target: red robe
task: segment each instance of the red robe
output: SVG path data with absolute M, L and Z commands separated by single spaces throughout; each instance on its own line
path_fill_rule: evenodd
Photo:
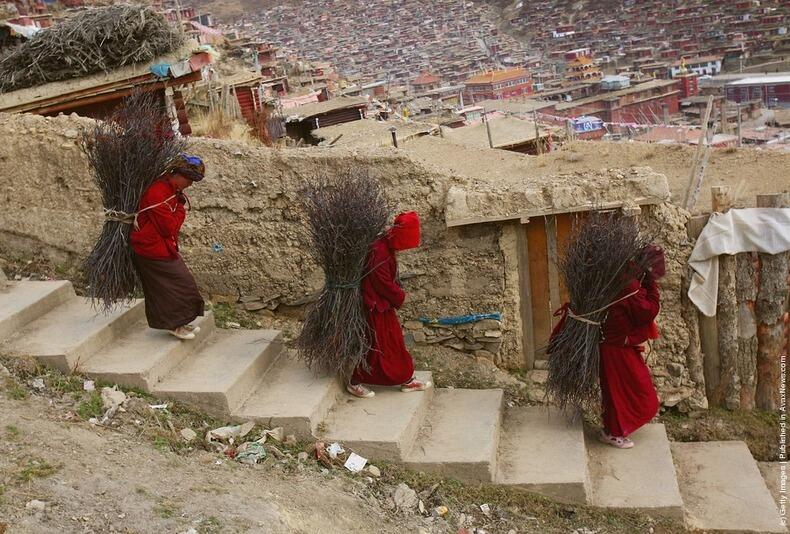
M 352 379 L 352 383 L 391 386 L 400 385 L 407 382 L 413 377 L 414 369 L 413 360 L 406 347 L 400 324 L 395 310 L 401 307 L 405 299 L 405 292 L 396 280 L 397 266 L 395 255 L 391 242 L 392 237 L 381 237 L 372 244 L 367 264 L 367 274 L 363 279 L 361 285 L 368 323 L 373 334 L 372 347 L 366 358 L 370 370 L 357 369 Z
M 155 182 L 144 192 L 140 202 L 139 210 L 144 210 L 138 216 L 137 222 L 138 228 L 133 228 L 130 237 L 130 244 L 136 254 L 145 258 L 159 260 L 176 259 L 180 257 L 178 250 L 178 236 L 186 215 L 186 196 L 174 187 L 168 179 L 160 179 Z
M 658 288 L 652 276 L 647 275 L 641 285 L 636 279 L 623 291 L 621 297 L 638 290 L 636 294 L 612 306 L 603 325 L 603 340 L 600 346 L 600 379 L 603 407 L 603 422 L 605 431 L 612 436 L 626 437 L 651 420 L 658 412 L 659 400 L 647 366 L 642 356 L 644 342 L 658 337 L 658 330 L 654 321 L 660 309 Z

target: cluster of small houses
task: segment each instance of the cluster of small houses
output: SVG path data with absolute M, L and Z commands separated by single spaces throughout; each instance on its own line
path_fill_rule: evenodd
M 266 142 L 286 137 L 313 145 L 320 141 L 314 130 L 366 118 L 420 122 L 458 130 L 479 145 L 534 154 L 550 149 L 556 140 L 569 137 L 591 139 L 624 137 L 652 142 L 699 143 L 699 126 L 710 96 L 714 97 L 714 114 L 721 126 L 712 141 L 715 146 L 733 146 L 742 142 L 781 147 L 787 139 L 785 107 L 790 107 L 790 72 L 756 75 L 747 73 L 722 74 L 722 68 L 737 52 L 740 60 L 767 49 L 777 53 L 790 44 L 784 33 L 767 30 L 788 23 L 789 1 L 762 2 L 761 7 L 719 2 L 712 6 L 652 2 L 645 8 L 660 21 L 664 38 L 649 42 L 632 34 L 641 8 L 627 4 L 591 32 L 579 28 L 580 22 L 564 24 L 557 1 L 542 1 L 538 7 L 544 22 L 539 32 L 533 19 L 516 14 L 509 23 L 524 26 L 533 46 L 546 46 L 549 53 L 541 57 L 528 56 L 521 45 L 497 30 L 484 6 L 443 1 L 428 19 L 419 16 L 427 7 L 418 2 L 370 8 L 360 22 L 338 25 L 339 9 L 328 11 L 316 5 L 297 16 L 291 4 L 273 7 L 228 26 L 216 25 L 211 15 L 169 0 L 158 0 L 154 6 L 175 24 L 181 24 L 191 41 L 182 51 L 155 62 L 171 66 L 164 72 L 145 65 L 0 95 L 0 111 L 52 115 L 68 113 L 100 118 L 132 91 L 157 91 L 171 110 L 174 128 L 186 136 L 192 132 L 189 117 L 218 107 L 265 134 Z M 0 47 L 12 45 L 57 22 L 45 4 L 18 0 L 0 29 Z M 779 108 L 774 126 L 735 132 L 735 124 L 758 116 L 766 108 Z M 708 24 L 717 29 L 693 45 L 688 42 L 689 27 L 701 17 L 712 17 Z M 333 47 L 317 46 L 316 32 L 339 36 Z M 228 75 L 216 63 L 222 55 L 236 62 L 236 73 Z M 85 0 L 63 0 L 72 11 L 84 9 Z M 618 61 L 611 65 L 614 41 L 619 43 Z M 385 35 L 386 28 L 398 28 L 397 39 Z M 347 0 L 347 10 L 360 8 L 358 0 Z M 373 67 L 364 74 L 356 68 L 362 64 Z M 599 21 L 600 8 L 589 7 Z M 358 66 L 345 64 L 352 57 Z M 384 72 L 384 65 L 398 65 Z

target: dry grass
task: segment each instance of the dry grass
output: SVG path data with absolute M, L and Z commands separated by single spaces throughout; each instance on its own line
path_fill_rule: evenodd
M 259 146 L 263 144 L 254 136 L 252 131 L 248 124 L 242 120 L 234 118 L 220 109 L 201 113 L 190 119 L 190 124 L 192 128 L 194 136 L 206 137 L 210 138 L 236 141 Z

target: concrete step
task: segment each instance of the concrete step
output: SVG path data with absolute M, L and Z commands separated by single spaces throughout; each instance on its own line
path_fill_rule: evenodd
M 93 308 L 89 300 L 84 298 L 74 298 L 67 301 L 30 323 L 17 334 L 9 338 L 6 343 L 6 351 L 13 354 L 34 356 L 45 364 L 53 366 L 65 373 L 70 373 L 95 352 L 124 335 L 131 326 L 143 320 L 144 314 L 144 305 L 142 300 L 137 300 L 129 306 L 121 306 L 106 315 Z
M 122 338 L 100 350 L 79 366 L 78 370 L 96 379 L 128 387 L 136 387 L 149 391 L 166 375 L 192 353 L 197 352 L 216 330 L 213 313 L 209 310 L 204 317 L 198 317 L 192 324 L 201 328 L 194 340 L 184 341 L 176 338 L 165 331 L 148 328 L 144 322 L 138 323 L 138 327 Z
M 323 424 L 323 431 L 319 433 L 319 437 L 327 441 L 337 441 L 363 456 L 377 460 L 402 461 L 405 453 L 411 446 L 425 414 L 430 400 L 434 393 L 433 388 L 420 392 L 401 392 L 399 388 L 371 387 L 376 393 L 375 397 L 368 399 L 359 399 L 346 394 L 342 396 L 331 410 Z M 431 374 L 427 372 L 416 372 L 416 376 L 422 381 L 431 380 Z
M 496 483 L 542 494 L 562 501 L 574 503 L 586 503 L 588 482 L 587 469 L 587 455 L 582 421 L 570 422 L 563 413 L 553 408 L 543 407 L 517 407 L 506 410 L 499 450 Z
M 72 285 L 67 281 L 21 281 L 17 282 L 9 282 L 0 289 L 0 340 L 4 340 L 29 323 L 37 319 L 54 308 L 70 299 L 76 298 Z
M 763 477 L 767 488 L 774 499 L 774 500 L 778 507 L 782 498 L 787 496 L 786 483 L 785 481 L 785 490 L 783 493 L 782 489 L 783 467 L 781 462 L 758 462 L 758 467 Z M 787 476 L 785 471 L 784 477 Z
M 283 349 L 279 331 L 263 330 L 220 330 L 211 338 L 210 343 L 172 370 L 170 374 L 152 388 L 157 395 L 189 403 L 214 416 L 227 417 L 243 403 L 253 388 Z
M 679 476 L 680 487 L 685 506 L 686 523 L 689 528 L 715 532 L 761 532 L 770 533 L 787 532 L 781 522 L 777 507 L 746 444 L 739 441 L 721 442 L 673 443 L 671 448 Z
M 633 449 L 618 449 L 599 442 L 591 428 L 586 437 L 591 496 L 590 503 L 599 507 L 638 510 L 654 516 L 660 516 L 683 520 L 683 504 L 678 486 L 668 438 L 663 424 L 648 424 L 629 437 L 636 443 Z
M 427 416 L 420 429 L 415 443 L 405 458 L 406 466 L 419 471 L 436 473 L 463 481 L 492 482 L 496 471 L 496 460 L 502 415 L 503 391 L 499 390 L 440 389 L 436 392 Z
M 290 434 L 295 434 L 299 439 L 310 440 L 315 436 L 318 425 L 326 416 L 329 410 L 341 393 L 341 389 L 338 380 L 333 377 L 318 377 L 289 350 L 283 353 L 267 372 L 256 386 L 250 396 L 239 409 L 233 412 L 233 418 L 258 421 L 270 428 L 281 426 Z

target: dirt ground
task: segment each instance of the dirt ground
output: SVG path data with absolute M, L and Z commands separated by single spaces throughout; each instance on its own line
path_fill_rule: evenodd
M 415 516 L 389 517 L 378 501 L 367 496 L 365 484 L 322 475 L 318 470 L 306 468 L 287 473 L 281 464 L 247 467 L 207 451 L 196 451 L 186 456 L 159 449 L 129 433 L 97 427 L 78 420 L 65 420 L 64 412 L 44 398 L 32 396 L 24 400 L 12 400 L 0 392 L 0 533 L 6 524 L 8 533 L 84 532 L 216 532 L 327 533 L 418 532 L 424 520 Z M 37 500 L 45 503 L 43 511 L 31 510 L 29 503 Z M 446 528 L 428 526 L 426 532 L 445 532 Z
M 673 201 L 678 204 L 682 203 L 689 183 L 690 169 L 696 147 L 681 145 L 663 145 L 634 142 L 605 142 L 577 141 L 564 146 L 558 150 L 542 156 L 526 156 L 505 151 L 476 149 L 454 145 L 437 137 L 424 137 L 405 142 L 402 147 L 411 157 L 433 168 L 474 179 L 483 177 L 496 178 L 506 181 L 522 181 L 544 176 L 612 168 L 648 167 L 667 176 Z M 710 190 L 712 186 L 726 185 L 731 187 L 737 207 L 754 206 L 756 195 L 790 191 L 790 153 L 743 148 L 716 150 L 712 152 L 698 203 L 694 212 L 710 212 Z

